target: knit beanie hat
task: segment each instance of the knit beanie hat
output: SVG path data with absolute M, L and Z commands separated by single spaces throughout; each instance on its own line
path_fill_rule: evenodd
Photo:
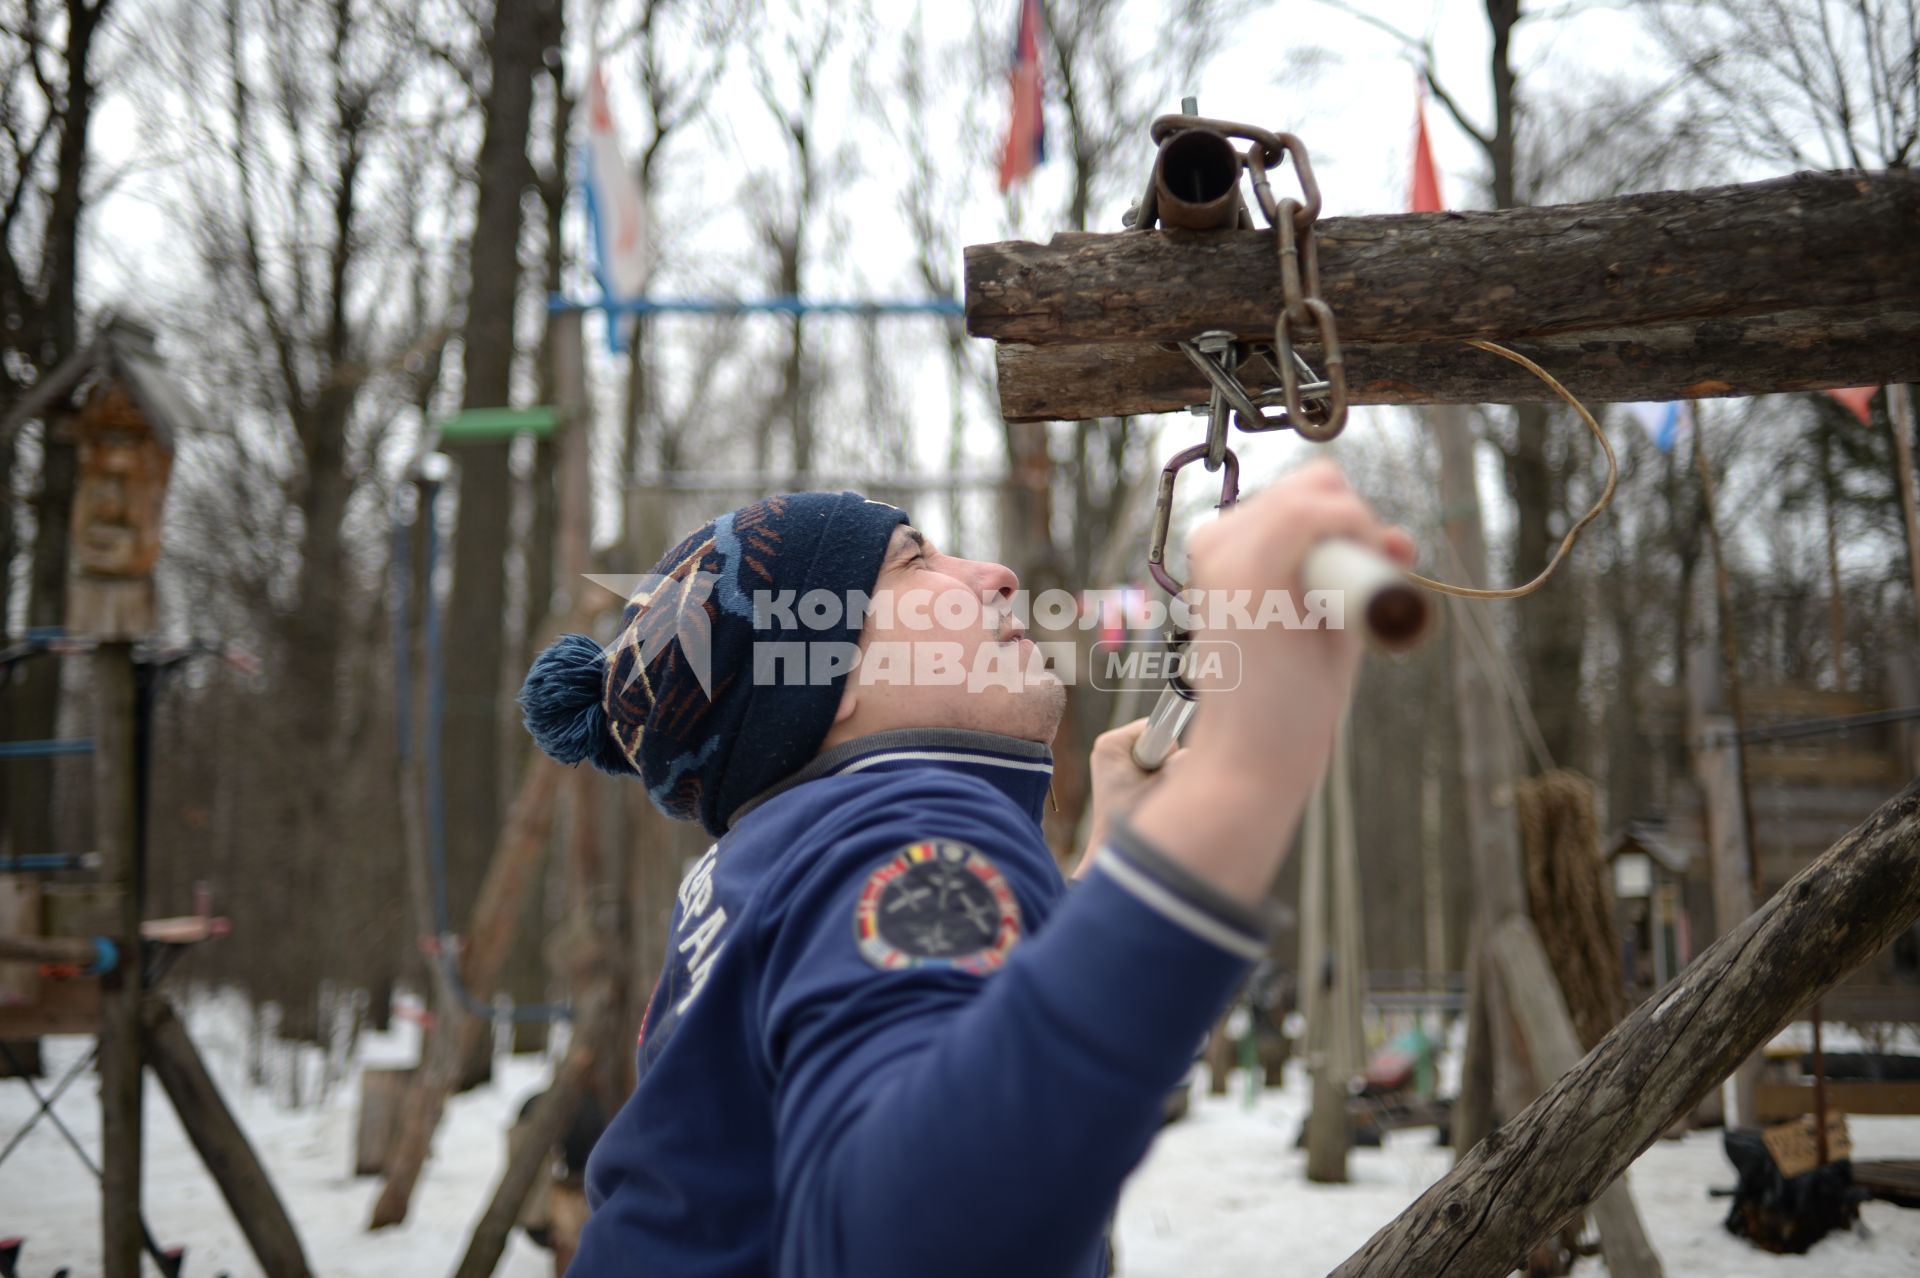
M 864 615 L 846 604 L 850 592 L 871 593 L 895 526 L 908 521 L 904 511 L 853 492 L 804 492 L 769 498 L 713 519 L 667 553 L 629 598 L 617 639 L 606 649 L 586 635 L 565 634 L 537 657 L 519 693 L 525 724 L 542 750 L 561 763 L 589 762 L 606 773 L 639 776 L 655 806 L 670 817 L 698 820 L 718 838 L 735 810 L 802 767 L 816 755 L 834 720 Z M 833 606 L 795 607 L 810 591 L 829 591 Z

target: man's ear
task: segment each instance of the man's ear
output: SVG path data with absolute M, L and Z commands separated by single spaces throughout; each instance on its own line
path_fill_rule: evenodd
M 856 710 L 858 699 L 855 680 L 850 678 L 846 681 L 841 699 L 836 709 L 833 723 L 836 727 L 849 719 Z

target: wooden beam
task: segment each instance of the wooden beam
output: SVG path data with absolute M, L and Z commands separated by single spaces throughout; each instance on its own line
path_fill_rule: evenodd
M 1650 193 L 1577 204 L 1485 211 L 1324 219 L 1317 233 L 1322 295 L 1337 315 L 1342 340 L 1357 345 L 1485 338 L 1497 340 L 1920 299 L 1920 172 L 1807 173 L 1741 186 Z M 1165 232 L 1063 233 L 1044 246 L 1019 241 L 966 248 L 966 321 L 972 335 L 1022 342 L 1174 341 L 1214 328 L 1270 340 L 1280 293 L 1278 258 L 1271 232 Z
M 1827 307 L 1701 322 L 1677 321 L 1631 329 L 1620 327 L 1506 342 L 1539 363 L 1587 403 L 1751 395 L 1920 378 L 1920 303 L 1893 302 L 1854 307 Z M 1008 421 L 1068 420 L 1175 411 L 1206 401 L 1208 387 L 1189 360 L 1177 351 L 1152 344 L 1116 341 L 1081 344 L 1000 343 L 996 352 L 1002 413 Z M 1558 403 L 1551 389 L 1517 365 L 1454 342 L 1343 345 L 1352 404 Z M 1318 368 L 1322 352 L 1304 346 L 1301 353 Z M 1264 360 L 1249 372 L 1255 377 L 1270 372 Z
M 1920 1115 L 1920 1082 L 1847 1080 L 1826 1083 L 1827 1103 L 1832 1110 L 1851 1115 Z M 1815 1112 L 1815 1088 L 1810 1084 L 1791 1082 L 1761 1082 L 1755 1086 L 1756 1120 L 1764 1125 Z
M 1526 1110 L 1493 1134 L 1335 1271 L 1335 1278 L 1414 1273 L 1439 1278 L 1504 1273 L 1533 1246 L 1595 1198 L 1674 1122 L 1799 1011 L 1920 917 L 1920 781 L 1915 781 L 1703 953 L 1664 991 L 1649 999 Z
M 93 941 L 86 938 L 0 935 L 0 963 L 17 963 L 69 965 L 87 969 L 96 961 L 97 951 Z
M 278 1278 L 303 1278 L 312 1272 L 292 1222 L 244 1133 L 224 1103 L 184 1026 L 163 997 L 148 995 L 142 1003 L 143 1039 L 151 1064 L 191 1140 L 242 1229 L 263 1272 Z

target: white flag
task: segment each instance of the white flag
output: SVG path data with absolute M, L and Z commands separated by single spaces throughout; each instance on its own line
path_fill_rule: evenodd
M 588 136 L 585 159 L 587 200 L 599 282 L 610 299 L 625 299 L 640 296 L 649 273 L 642 193 L 624 157 L 609 109 L 601 65 L 596 58 L 591 68 L 588 89 Z

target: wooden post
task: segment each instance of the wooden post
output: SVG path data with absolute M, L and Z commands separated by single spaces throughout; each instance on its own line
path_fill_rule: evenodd
M 138 1278 L 141 1245 L 140 1178 L 142 1133 L 141 964 L 140 942 L 144 878 L 140 801 L 137 686 L 132 645 L 155 626 L 153 571 L 161 550 L 161 518 L 171 466 L 170 424 L 151 421 L 118 375 L 99 383 L 75 421 L 79 463 L 71 525 L 74 565 L 64 621 L 67 632 L 99 641 L 86 662 L 93 700 L 92 755 L 94 841 L 101 862 L 99 880 L 111 903 L 113 936 L 121 948 L 121 965 L 102 977 L 99 1039 L 102 1118 L 102 1271 L 106 1278 Z
M 1896 463 L 1896 479 L 1900 493 L 1907 538 L 1910 570 L 1913 578 L 1916 615 L 1920 615 L 1920 513 L 1916 513 L 1915 474 L 1911 441 L 1915 430 L 1913 386 L 1896 384 L 1887 386 L 1890 427 L 1894 440 Z
M 1698 411 L 1694 410 L 1694 455 L 1701 482 L 1704 520 L 1714 566 L 1718 623 L 1722 643 L 1728 704 L 1733 720 L 1732 754 L 1752 898 L 1756 902 L 1766 895 L 1760 860 L 1753 842 L 1754 823 L 1745 756 L 1746 717 L 1730 578 L 1723 553 L 1715 507 L 1715 489 Z
M 140 953 L 138 940 L 142 911 L 135 805 L 135 678 L 130 641 L 103 642 L 88 660 L 93 692 L 93 775 L 95 847 L 101 858 L 101 882 L 113 894 L 115 931 L 122 949 L 121 965 L 102 979 L 99 1070 L 102 1113 L 102 1267 L 106 1278 L 139 1278 L 142 1138 L 142 1063 L 140 1021 Z
M 1307 1023 L 1307 1061 L 1314 1083 L 1307 1133 L 1307 1178 L 1317 1183 L 1346 1183 L 1349 1145 L 1348 1084 L 1365 1066 L 1361 1000 L 1364 966 L 1360 933 L 1359 884 L 1351 802 L 1348 731 L 1344 720 L 1338 732 L 1329 774 L 1309 805 L 1303 837 L 1306 859 L 1302 869 L 1300 974 L 1303 1010 Z
M 1869 959 L 1920 915 L 1920 781 L 1915 781 L 1822 855 L 1755 912 L 1712 944 L 1664 993 L 1646 1001 L 1532 1105 L 1484 1142 L 1335 1271 L 1335 1278 L 1416 1274 L 1429 1278 L 1470 1278 L 1501 1273 L 1596 1197 L 1709 1090 L 1816 998 Z
M 1468 629 L 1478 620 L 1465 614 L 1471 609 L 1486 609 L 1483 603 L 1450 598 L 1452 625 L 1449 643 L 1459 736 L 1459 764 L 1467 815 L 1470 859 L 1475 882 L 1475 952 L 1481 951 L 1496 921 L 1523 912 L 1521 856 L 1511 811 L 1494 806 L 1495 790 L 1510 786 L 1514 775 L 1511 727 L 1491 678 L 1475 655 Z M 1501 1116 L 1495 1095 L 1502 1081 L 1525 1076 L 1525 1064 L 1499 1010 L 1493 971 L 1483 954 L 1470 968 L 1468 1058 L 1475 1066 L 1463 1076 L 1463 1104 L 1453 1131 L 1456 1158 L 1472 1148 Z M 1459 581 L 1482 584 L 1487 573 L 1484 533 L 1473 460 L 1474 437 L 1464 409 L 1438 405 L 1429 411 L 1428 424 L 1438 452 L 1444 543 Z
M 1832 465 L 1831 434 L 1823 430 L 1820 440 L 1820 471 L 1822 483 L 1822 503 L 1828 576 L 1831 662 L 1835 691 L 1844 691 L 1846 687 L 1844 660 L 1846 631 L 1845 622 L 1845 604 L 1838 556 L 1835 489 L 1836 483 Z
M 1529 919 L 1516 915 L 1504 921 L 1492 935 L 1491 950 L 1539 1080 L 1543 1083 L 1569 1072 L 1582 1056 L 1573 1021 L 1536 928 Z M 1650 1243 L 1624 1180 L 1614 1180 L 1592 1204 L 1610 1278 L 1628 1278 L 1636 1274 L 1656 1278 L 1665 1271 Z
M 1731 745 L 1724 742 L 1733 732 L 1732 721 L 1725 716 L 1696 713 L 1690 717 L 1690 734 L 1696 743 L 1692 753 L 1694 774 L 1701 791 L 1706 822 L 1716 935 L 1724 936 L 1734 930 L 1754 909 L 1748 858 L 1745 816 L 1739 801 L 1737 765 Z M 1758 1074 L 1758 1061 L 1746 1061 L 1733 1072 L 1731 1106 L 1726 1116 L 1729 1126 L 1755 1125 L 1754 1087 Z
M 1471 971 L 1468 1065 L 1463 1071 L 1461 1104 L 1453 1125 L 1456 1168 L 1504 1132 L 1488 1134 L 1493 1125 L 1519 1111 L 1525 1100 L 1572 1062 L 1552 1064 L 1561 1048 L 1578 1041 L 1557 982 L 1542 953 L 1536 966 L 1522 967 L 1501 961 L 1497 938 L 1518 926 L 1539 945 L 1526 912 L 1524 871 L 1513 807 L 1494 804 L 1496 786 L 1511 790 L 1515 774 L 1511 725 L 1484 663 L 1497 659 L 1493 652 L 1475 652 L 1469 628 L 1480 623 L 1480 634 L 1493 635 L 1492 626 L 1483 624 L 1485 603 L 1452 598 L 1454 679 L 1476 890 L 1477 957 Z M 1446 513 L 1445 533 L 1457 579 L 1473 584 L 1485 581 L 1485 544 L 1472 458 L 1473 438 L 1462 409 L 1443 406 L 1430 409 L 1429 422 L 1441 455 L 1441 506 Z M 1596 1218 L 1615 1278 L 1654 1278 L 1661 1270 L 1623 1184 Z
M 296 1232 L 266 1172 L 219 1093 L 183 1025 L 163 997 L 149 996 L 142 1003 L 143 1036 L 153 1067 L 202 1161 L 214 1179 L 265 1273 L 273 1278 L 305 1278 L 311 1271 Z

